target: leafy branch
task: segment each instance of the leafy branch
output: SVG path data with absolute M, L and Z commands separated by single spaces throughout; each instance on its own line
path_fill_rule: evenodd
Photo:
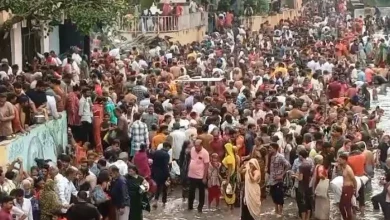
M 0 31 L 9 31 L 13 25 L 27 19 L 35 20 L 39 24 L 48 24 L 52 22 L 54 23 L 62 21 L 64 17 L 66 17 L 76 24 L 77 28 L 84 33 L 89 33 L 93 27 L 98 24 L 107 25 L 113 25 L 116 20 L 126 9 L 125 0 L 0 0 L 0 11 L 5 11 L 11 14 L 10 18 L 6 20 L 3 24 L 0 24 Z

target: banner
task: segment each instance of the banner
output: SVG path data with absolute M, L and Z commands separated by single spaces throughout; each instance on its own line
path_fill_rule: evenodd
M 49 159 L 56 163 L 58 155 L 64 152 L 68 143 L 67 126 L 67 120 L 66 113 L 63 111 L 61 119 L 51 120 L 43 124 L 38 125 L 30 130 L 29 132 L 20 135 L 13 140 L 9 141 L 7 145 L 0 144 L 0 147 L 6 147 L 8 161 L 5 163 L 10 163 L 19 157 L 23 159 L 24 170 L 25 168 L 27 172 L 32 166 L 36 165 L 35 160 L 36 158 L 41 159 Z

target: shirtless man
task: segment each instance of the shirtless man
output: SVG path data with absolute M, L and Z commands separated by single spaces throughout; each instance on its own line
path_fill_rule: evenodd
M 343 177 L 343 184 L 341 196 L 339 206 L 340 212 L 343 218 L 343 220 L 351 220 L 353 219 L 352 214 L 352 202 L 351 200 L 357 187 L 357 184 L 354 173 L 350 166 L 347 164 L 348 158 L 349 157 L 345 154 L 341 154 L 338 159 L 338 163 L 341 169 Z
M 365 169 L 366 175 L 367 175 L 372 178 L 374 176 L 374 172 L 375 162 L 374 155 L 372 151 L 364 148 L 363 153 L 365 156 Z

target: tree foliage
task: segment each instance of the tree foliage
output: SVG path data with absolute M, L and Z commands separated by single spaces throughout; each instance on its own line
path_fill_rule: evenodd
M 264 14 L 268 13 L 269 9 L 269 4 L 267 0 L 246 0 L 245 3 L 247 5 L 251 6 L 255 14 Z
M 126 4 L 125 0 L 0 0 L 0 11 L 8 11 L 12 16 L 2 24 L 0 24 L 0 31 L 9 31 L 13 25 L 24 20 L 33 20 L 39 24 L 37 25 L 48 24 L 55 24 L 62 21 L 65 18 L 70 19 L 77 27 L 79 31 L 88 34 L 92 28 L 98 24 L 103 25 L 113 25 L 121 14 L 126 10 Z

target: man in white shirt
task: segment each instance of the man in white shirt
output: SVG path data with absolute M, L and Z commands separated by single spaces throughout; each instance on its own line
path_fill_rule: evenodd
M 69 208 L 71 200 L 71 196 L 77 196 L 77 191 L 73 183 L 74 180 L 77 174 L 77 170 L 73 168 L 69 168 L 65 171 L 65 175 L 63 178 L 59 178 L 59 182 L 57 182 L 58 191 L 60 200 L 61 203 L 64 208 L 60 211 L 66 213 L 67 208 Z
M 48 114 L 50 114 L 55 119 L 61 118 L 61 115 L 58 113 L 56 104 L 56 100 L 55 96 L 54 96 L 47 94 L 46 96 L 47 102 L 47 106 Z
M 317 70 L 322 68 L 321 67 L 317 59 L 317 57 L 313 57 L 313 58 L 309 63 L 308 61 L 307 67 L 310 68 L 313 73 Z
M 324 71 L 329 71 L 327 72 L 332 73 L 334 65 L 334 63 L 333 65 L 330 61 L 326 61 L 321 65 L 321 69 L 324 73 Z
M 137 58 L 135 59 L 134 59 L 131 65 L 132 70 L 136 72 L 138 74 L 139 73 L 141 68 L 138 62 L 137 63 L 138 58 Z
M 24 197 L 24 193 L 23 189 L 19 188 L 17 188 L 12 191 L 10 195 L 14 197 L 14 206 L 20 209 L 26 217 L 25 220 L 33 220 L 32 204 L 30 200 L 25 198 Z M 18 214 L 16 213 L 14 214 L 18 216 Z M 21 219 L 20 217 L 19 219 Z M 12 211 L 11 212 L 12 214 Z
M 144 99 L 140 101 L 140 102 L 139 106 L 144 109 L 147 109 L 150 104 L 151 104 L 150 95 L 149 93 L 144 93 Z
M 195 103 L 192 108 L 192 111 L 196 112 L 198 115 L 199 117 L 202 114 L 206 107 L 201 101 L 201 100 L 200 96 L 195 96 L 194 99 L 194 103 Z
M 92 92 L 88 89 L 83 89 L 82 94 L 82 96 L 79 101 L 79 115 L 81 118 L 82 128 L 85 133 L 85 134 L 82 141 L 85 142 L 90 142 L 93 138 L 93 133 L 92 120 L 93 116 L 92 109 L 92 105 L 93 105 L 90 97 Z
M 111 164 L 111 166 L 116 166 L 119 170 L 120 175 L 124 176 L 125 175 L 128 173 L 128 164 L 127 166 L 128 158 L 128 153 L 124 152 L 121 152 L 117 161 Z
M 170 135 L 172 138 L 172 153 L 173 159 L 178 160 L 179 160 L 182 147 L 185 140 L 187 140 L 186 135 L 184 131 L 180 129 L 180 124 L 178 123 L 174 123 L 173 126 L 173 130 L 170 134 Z

